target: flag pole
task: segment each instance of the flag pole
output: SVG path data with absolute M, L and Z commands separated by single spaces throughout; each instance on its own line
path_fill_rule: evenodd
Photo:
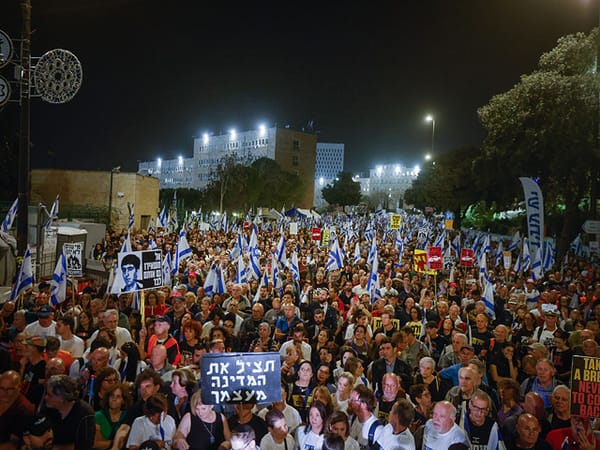
M 141 290 L 140 293 L 140 307 L 141 323 L 143 327 L 145 323 L 145 299 L 144 290 Z

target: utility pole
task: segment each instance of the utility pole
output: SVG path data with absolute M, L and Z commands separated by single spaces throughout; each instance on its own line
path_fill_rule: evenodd
M 31 0 L 22 0 L 21 7 L 23 20 L 21 53 L 20 94 L 20 127 L 19 146 L 18 169 L 18 188 L 17 239 L 18 251 L 19 255 L 24 255 L 27 247 L 28 239 L 28 215 L 30 178 L 30 73 L 31 39 Z

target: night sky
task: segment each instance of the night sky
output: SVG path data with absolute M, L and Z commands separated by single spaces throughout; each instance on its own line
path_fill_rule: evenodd
M 535 68 L 540 54 L 551 49 L 559 36 L 580 31 L 589 32 L 597 23 L 600 0 L 398 0 L 394 2 L 237 2 L 110 0 L 32 0 L 33 56 L 38 56 L 55 47 L 71 50 L 83 63 L 83 87 L 71 102 L 61 105 L 44 104 L 40 99 L 32 100 L 32 167 L 107 169 L 120 164 L 127 172 L 137 170 L 137 161 L 192 156 L 193 138 L 206 131 L 214 133 L 255 128 L 260 124 L 301 127 L 313 119 L 321 142 L 344 142 L 346 171 L 367 171 L 374 164 L 399 161 L 409 166 L 421 163 L 431 144 L 431 125 L 423 120 L 428 112 L 436 117 L 435 153 L 466 145 L 480 145 L 485 136 L 475 112 L 494 95 L 507 90 Z M 21 19 L 18 0 L 0 1 L 0 28 L 14 37 L 20 36 Z M 9 139 L 17 133 L 18 107 L 10 103 L 0 114 L 0 134 Z M 13 76 L 11 67 L 0 70 L 7 79 Z

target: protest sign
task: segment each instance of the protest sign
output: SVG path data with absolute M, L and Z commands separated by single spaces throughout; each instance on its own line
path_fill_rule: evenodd
M 460 261 L 460 265 L 464 267 L 473 267 L 474 263 L 474 250 L 469 248 L 464 248 L 461 250 Z
M 122 252 L 118 254 L 118 266 L 112 292 L 132 292 L 147 289 L 154 289 L 163 286 L 162 273 L 161 250 L 146 250 L 148 251 Z
M 83 277 L 82 258 L 83 242 L 74 242 L 72 243 L 63 243 L 63 252 L 64 252 L 67 264 L 67 276 L 71 278 Z
M 252 352 L 250 353 L 223 353 L 205 354 L 201 360 L 201 377 L 202 403 L 211 405 L 241 403 L 268 403 L 281 401 L 281 393 L 280 382 L 281 374 L 280 355 L 276 352 Z
M 571 415 L 593 418 L 600 417 L 600 358 L 581 356 L 573 356 L 571 376 Z

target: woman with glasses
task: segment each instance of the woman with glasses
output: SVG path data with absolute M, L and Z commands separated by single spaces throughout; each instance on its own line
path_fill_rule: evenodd
M 505 450 L 506 448 L 502 439 L 497 422 L 490 416 L 491 400 L 489 396 L 481 390 L 477 389 L 468 402 L 466 410 L 461 412 L 458 424 L 464 429 L 469 437 L 474 448 L 483 448 Z
M 106 401 L 108 393 L 113 385 L 119 382 L 120 378 L 117 370 L 111 367 L 105 367 L 96 374 L 94 385 L 94 394 L 91 403 L 92 408 L 96 411 L 100 411 Z
M 131 399 L 127 387 L 118 381 L 117 383 L 111 383 L 104 398 L 101 403 L 102 409 L 96 412 L 95 416 L 96 424 L 96 431 L 94 444 L 94 448 L 100 450 L 111 448 L 113 439 L 117 430 L 124 421 L 127 410 L 131 403 Z
M 314 373 L 312 363 L 309 361 L 304 360 L 299 363 L 295 381 L 293 382 L 291 390 L 289 394 L 288 404 L 289 404 L 298 410 L 302 419 L 303 423 L 306 423 L 309 407 L 312 402 L 312 391 L 314 386 L 313 375 Z
M 307 425 L 299 427 L 296 434 L 296 440 L 299 450 L 322 450 L 323 442 L 325 427 L 325 423 L 327 419 L 327 413 L 324 405 L 319 402 L 314 402 L 311 406 L 308 413 L 308 420 Z

